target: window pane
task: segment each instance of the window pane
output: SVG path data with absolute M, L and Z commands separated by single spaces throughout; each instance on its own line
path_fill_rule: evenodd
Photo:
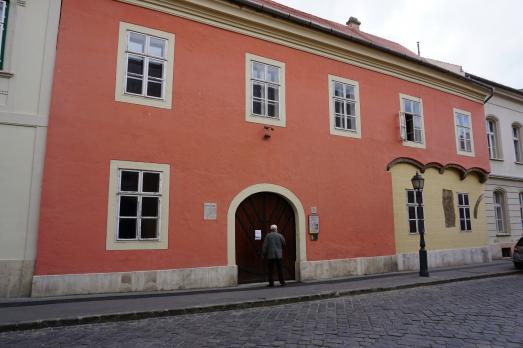
M 145 192 L 159 192 L 160 173 L 156 173 L 144 172 L 143 175 L 143 182 L 142 187 L 143 185 L 142 191 Z
M 417 227 L 416 220 L 413 220 L 409 221 L 409 232 L 412 233 L 416 233 L 417 231 Z
M 353 103 L 347 103 L 346 105 L 347 115 L 351 115 L 353 116 L 357 115 L 355 113 L 355 104 Z
M 411 113 L 413 112 L 412 107 L 412 102 L 408 100 L 404 99 L 403 98 L 404 106 L 404 112 L 407 113 Z
M 274 101 L 278 101 L 279 99 L 279 91 L 278 86 L 270 85 L 268 87 L 268 99 Z
M 137 192 L 138 190 L 138 182 L 139 174 L 138 172 L 128 171 L 121 171 L 121 181 L 120 190 L 122 191 L 126 191 Z
M 407 193 L 408 203 L 415 203 L 415 198 L 414 191 L 412 190 L 408 190 Z
M 126 92 L 136 94 L 142 94 L 142 89 L 143 83 L 142 79 L 130 78 L 128 76 L 126 86 Z
M 156 238 L 158 237 L 157 230 L 157 219 L 142 219 L 141 222 L 141 238 L 144 239 Z
M 265 80 L 265 65 L 261 63 L 256 62 L 252 62 L 252 78 L 261 80 Z
M 274 66 L 268 65 L 267 66 L 267 81 L 272 82 L 279 83 L 279 68 Z
M 464 231 L 465 229 L 466 231 L 466 222 L 464 220 L 460 220 L 460 230 Z
M 418 206 L 417 209 L 418 219 L 424 219 L 424 211 L 423 206 Z
M 120 217 L 137 217 L 138 197 L 134 196 L 121 196 L 120 199 Z
M 164 58 L 165 56 L 165 48 L 166 40 L 161 39 L 153 37 L 150 38 L 149 51 L 149 55 Z
M 269 102 L 268 105 L 267 115 L 271 117 L 279 117 L 278 103 L 273 103 Z
M 340 128 L 341 128 L 341 118 L 340 116 L 336 116 L 335 119 L 335 127 Z
M 417 115 L 421 115 L 420 108 L 420 103 L 418 102 L 412 102 L 413 106 L 413 113 Z
M 348 117 L 347 120 L 347 129 L 354 130 L 356 130 L 356 118 L 354 117 Z
M 458 194 L 458 205 L 463 205 L 463 196 L 462 194 Z
M 144 68 L 144 63 L 143 58 L 134 56 L 128 56 L 128 73 L 136 74 L 142 76 L 143 76 Z
M 140 53 L 144 53 L 144 52 L 146 37 L 145 35 L 132 32 L 131 31 L 129 35 L 128 50 L 130 51 Z
M 421 117 L 417 116 L 413 116 L 413 124 L 415 128 L 421 129 L 422 126 L 421 121 Z
M 128 219 L 120 218 L 119 221 L 118 235 L 118 239 L 136 239 L 136 225 L 137 219 Z
M 350 85 L 345 85 L 346 89 L 345 98 L 352 99 L 354 100 L 355 98 L 354 86 Z
M 343 103 L 339 101 L 335 100 L 334 104 L 335 106 L 335 113 L 338 114 L 344 114 L 344 103 Z
M 157 197 L 143 197 L 142 200 L 142 217 L 157 217 L 158 215 L 158 208 L 159 198 Z
M 343 97 L 344 93 L 343 92 L 343 84 L 342 84 L 338 82 L 334 82 L 334 96 L 339 97 Z
M 469 198 L 468 194 L 466 195 L 464 195 L 464 200 L 463 198 L 464 205 L 467 205 L 468 207 L 469 203 Z
M 466 221 L 466 226 L 468 231 L 472 230 L 471 225 L 471 221 L 469 220 Z
M 162 96 L 162 83 L 148 81 L 147 88 L 147 96 L 161 98 Z
M 152 77 L 162 79 L 163 77 L 163 62 L 155 61 L 149 61 L 149 67 L 148 73 L 149 77 Z
M 414 207 L 408 207 L 408 218 L 411 219 L 415 219 L 416 217 L 416 208 Z
M 465 212 L 465 217 L 468 219 L 470 219 L 470 209 L 468 208 L 464 208 Z
M 264 110 L 263 105 L 261 101 L 253 101 L 253 111 L 252 109 L 253 114 L 263 115 L 264 114 Z
M 253 91 L 253 97 L 264 99 L 265 99 L 265 89 L 263 84 L 257 83 L 253 83 L 253 87 L 252 85 Z

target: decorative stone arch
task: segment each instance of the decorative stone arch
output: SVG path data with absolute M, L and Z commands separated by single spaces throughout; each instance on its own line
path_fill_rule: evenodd
M 227 215 L 227 258 L 228 266 L 236 266 L 236 257 L 235 228 L 236 223 L 235 219 L 236 211 L 240 204 L 248 197 L 256 193 L 263 192 L 268 192 L 277 194 L 285 198 L 292 207 L 295 215 L 296 227 L 296 280 L 300 280 L 299 263 L 307 260 L 306 253 L 306 221 L 304 209 L 298 197 L 292 192 L 284 187 L 272 184 L 263 183 L 250 186 L 244 189 L 235 196 L 230 203 Z

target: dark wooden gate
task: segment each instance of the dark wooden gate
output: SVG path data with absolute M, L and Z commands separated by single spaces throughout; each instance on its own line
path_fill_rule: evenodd
M 262 192 L 251 195 L 244 200 L 237 209 L 236 214 L 235 240 L 236 246 L 236 260 L 238 267 L 238 283 L 245 283 L 262 282 L 267 280 L 266 273 L 266 263 L 262 256 L 262 246 L 263 240 L 270 230 L 270 225 L 275 224 L 278 226 L 278 230 L 285 238 L 286 242 L 286 246 L 283 252 L 283 259 L 284 277 L 287 281 L 295 279 L 296 241 L 296 233 L 294 212 L 290 204 L 281 196 L 277 194 L 266 192 Z M 255 230 L 262 230 L 262 240 L 255 240 Z M 277 279 L 276 273 L 274 278 Z

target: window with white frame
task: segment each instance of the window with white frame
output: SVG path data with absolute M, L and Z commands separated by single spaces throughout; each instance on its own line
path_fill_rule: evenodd
M 246 121 L 285 127 L 285 64 L 277 61 L 257 56 L 250 54 L 246 54 L 246 87 L 247 91 L 246 96 Z
M 125 102 L 164 108 L 172 108 L 172 92 L 174 49 L 174 35 L 160 31 L 127 23 L 121 22 L 118 51 L 117 72 L 117 79 L 115 95 L 115 100 Z
M 487 142 L 489 154 L 489 159 L 501 159 L 501 150 L 499 145 L 498 136 L 498 123 L 496 119 L 489 117 L 486 121 Z
M 4 67 L 4 56 L 7 27 L 7 23 L 9 10 L 9 1 L 7 0 L 0 0 L 0 69 L 1 71 Z
M 472 230 L 471 226 L 470 207 L 469 201 L 469 197 L 468 193 L 457 193 L 458 201 L 458 208 L 460 228 L 461 231 L 470 231 Z
M 110 174 L 107 243 L 107 250 L 148 249 L 166 249 L 168 237 L 169 175 L 169 165 L 161 164 L 120 161 L 111 161 Z
M 515 161 L 519 163 L 523 162 L 522 161 L 522 150 L 521 145 L 520 130 L 521 126 L 517 125 L 512 125 L 512 132 L 513 142 L 515 154 Z
M 330 130 L 331 134 L 359 138 L 361 137 L 360 113 L 359 98 L 359 82 L 331 75 L 328 76 L 329 86 L 329 92 Z
M 497 190 L 493 192 L 494 211 L 496 226 L 496 230 L 497 234 L 510 234 L 507 227 L 506 214 L 506 207 L 505 194 L 501 191 Z
M 401 94 L 400 96 L 401 106 L 401 110 L 399 114 L 400 120 L 400 135 L 404 145 L 419 147 L 425 147 L 425 142 L 424 125 L 422 105 L 421 99 Z
M 418 233 L 424 225 L 424 216 L 423 195 L 423 191 L 417 191 L 408 189 L 406 190 L 407 198 L 408 224 L 409 224 L 409 233 Z
M 474 149 L 472 128 L 472 124 L 471 115 L 469 112 L 456 109 L 454 109 L 455 132 L 456 138 L 456 142 L 457 150 L 458 154 L 473 156 L 474 154 Z

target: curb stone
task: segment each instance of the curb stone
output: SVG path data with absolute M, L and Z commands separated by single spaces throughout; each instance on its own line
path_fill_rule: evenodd
M 88 316 L 72 318 L 41 320 L 0 325 L 0 332 L 32 330 L 47 328 L 113 322 L 138 320 L 143 319 L 176 316 L 189 314 L 208 313 L 212 312 L 254 308 L 320 300 L 345 296 L 353 296 L 365 294 L 391 291 L 437 285 L 457 282 L 499 277 L 521 273 L 517 270 L 470 276 L 449 279 L 445 279 L 386 287 L 378 287 L 372 288 L 341 291 L 323 292 L 315 294 L 256 300 L 241 302 L 234 302 L 223 304 L 172 309 L 137 312 L 130 312 Z

